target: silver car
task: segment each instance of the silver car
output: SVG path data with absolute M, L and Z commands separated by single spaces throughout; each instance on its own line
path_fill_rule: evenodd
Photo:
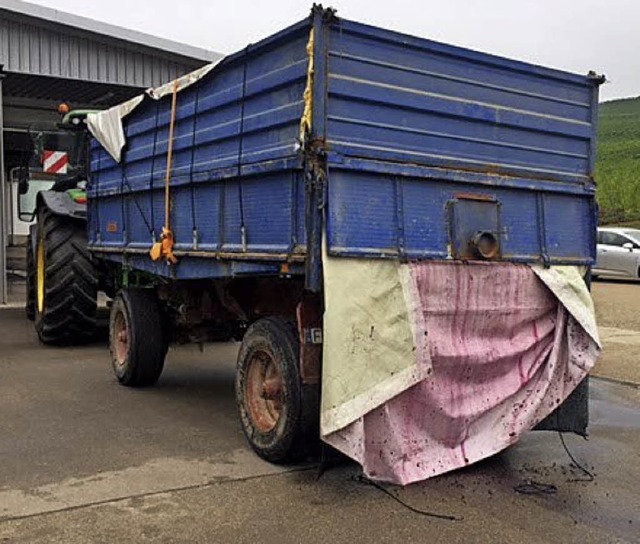
M 592 270 L 593 276 L 604 275 L 608 276 L 640 278 L 640 229 L 622 228 L 604 228 L 598 228 L 597 239 L 597 261 Z

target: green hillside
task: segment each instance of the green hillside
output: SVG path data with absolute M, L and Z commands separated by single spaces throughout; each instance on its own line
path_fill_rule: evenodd
M 618 100 L 600 104 L 600 109 L 596 169 L 597 195 L 600 208 L 600 218 L 602 224 L 640 221 L 640 96 L 639 98 Z

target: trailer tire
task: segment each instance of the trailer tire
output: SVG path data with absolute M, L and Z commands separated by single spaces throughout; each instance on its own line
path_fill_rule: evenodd
M 97 296 L 98 274 L 90 252 L 88 251 L 86 231 L 84 223 L 54 214 L 46 208 L 42 208 L 39 213 L 34 260 L 35 327 L 40 340 L 45 344 L 69 345 L 83 343 L 93 339 L 96 331 Z
M 236 377 L 236 398 L 243 431 L 249 443 L 259 456 L 270 462 L 281 463 L 298 460 L 312 452 L 318 444 L 319 405 L 317 387 L 301 384 L 299 372 L 299 339 L 294 322 L 280 317 L 270 317 L 258 320 L 249 327 L 243 338 L 238 358 Z
M 36 273 L 35 262 L 33 252 L 32 235 L 30 231 L 27 237 L 26 256 L 26 302 L 25 307 L 27 320 L 34 321 L 36 317 Z
M 162 373 L 167 346 L 164 339 L 162 318 L 159 304 L 153 289 L 129 288 L 120 291 L 112 304 L 109 323 L 109 340 L 113 372 L 121 385 L 133 387 L 143 387 L 155 384 Z

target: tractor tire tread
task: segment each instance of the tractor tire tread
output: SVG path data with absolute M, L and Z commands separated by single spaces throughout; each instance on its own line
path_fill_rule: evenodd
M 39 313 L 36 305 L 36 327 L 41 341 L 46 344 L 69 345 L 84 343 L 94 338 L 97 325 L 97 297 L 98 273 L 87 246 L 86 232 L 83 224 L 54 214 L 45 208 L 39 216 L 40 236 L 44 236 L 45 266 L 45 301 L 43 313 Z

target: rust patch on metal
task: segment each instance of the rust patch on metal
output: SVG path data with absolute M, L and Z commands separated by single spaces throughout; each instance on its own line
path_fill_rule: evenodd
M 298 327 L 298 331 L 300 339 L 300 377 L 303 384 L 314 385 L 320 383 L 322 354 L 322 320 L 323 316 L 322 301 L 321 297 L 316 294 L 305 293 L 297 307 L 296 311 Z
M 273 430 L 278 423 L 282 411 L 284 390 L 281 372 L 273 354 L 269 350 L 259 351 L 254 353 L 249 362 L 246 375 L 245 397 L 250 418 L 257 429 L 262 433 L 267 433 Z
M 234 260 L 245 261 L 249 260 L 270 261 L 275 262 L 286 261 L 290 264 L 295 263 L 301 263 L 305 261 L 305 255 L 296 253 L 291 254 L 285 253 L 267 253 L 249 252 L 245 253 L 223 252 L 174 250 L 174 255 L 181 257 L 209 258 L 221 260 Z M 91 251 L 103 253 L 126 254 L 141 254 L 148 255 L 151 245 L 149 245 L 149 249 L 120 247 L 107 247 L 90 245 Z
M 469 242 L 469 250 L 477 257 L 481 259 L 490 260 L 498 258 L 500 255 L 500 247 L 498 239 L 492 232 L 477 232 Z
M 479 193 L 458 192 L 453 195 L 455 199 L 472 200 L 479 201 L 492 202 L 496 199 L 491 195 Z

